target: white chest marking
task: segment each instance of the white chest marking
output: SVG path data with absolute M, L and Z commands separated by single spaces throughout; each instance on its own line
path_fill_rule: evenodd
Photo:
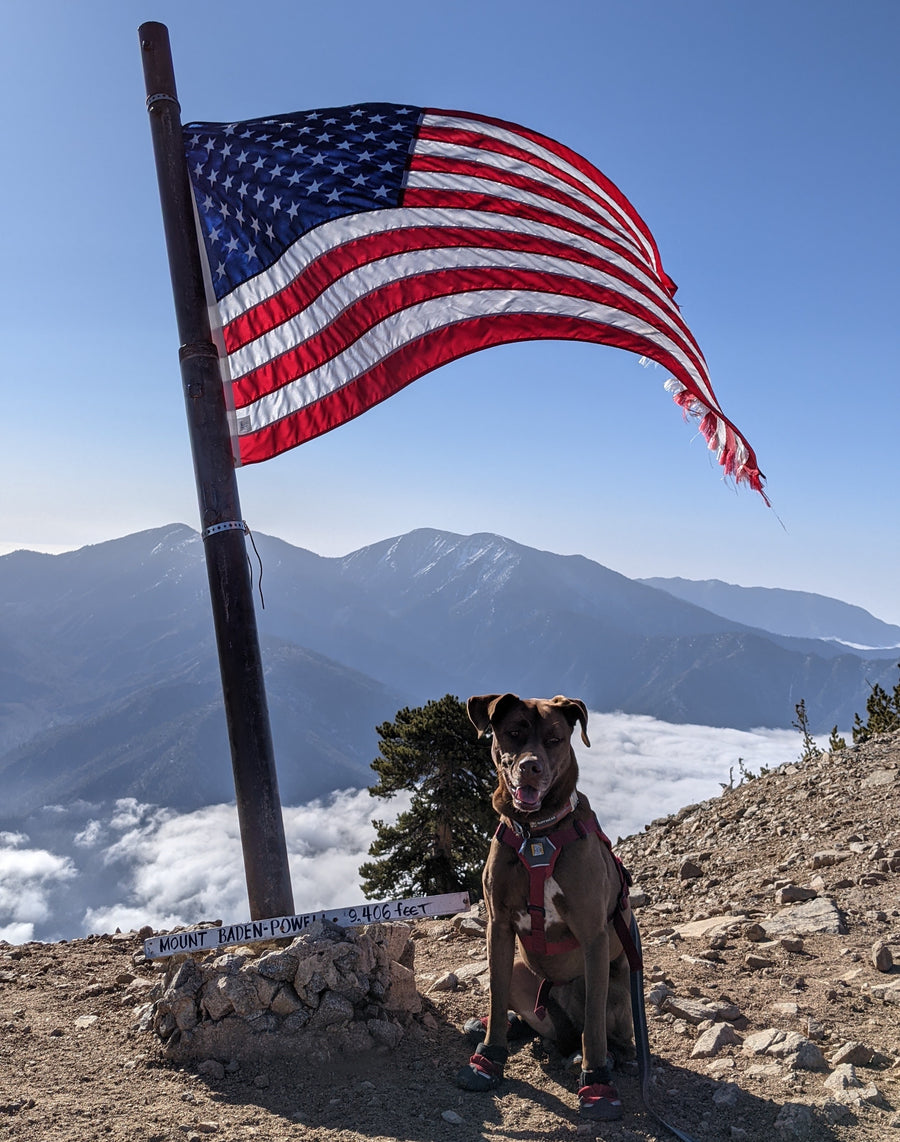
M 562 897 L 563 893 L 558 884 L 553 877 L 549 877 L 544 884 L 544 893 L 543 904 L 545 912 L 544 922 L 546 928 L 553 924 L 560 924 L 564 921 L 553 901 L 557 898 Z M 527 909 L 518 912 L 514 918 L 514 924 L 517 931 L 527 936 L 531 931 L 531 920 Z

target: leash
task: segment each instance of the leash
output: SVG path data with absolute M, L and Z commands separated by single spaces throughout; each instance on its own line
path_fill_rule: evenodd
M 642 967 L 632 968 L 630 978 L 631 1001 L 642 1102 L 647 1112 L 663 1127 L 683 1142 L 695 1142 L 692 1138 L 660 1117 L 649 1105 L 650 1066 L 650 1054 L 647 1021 L 646 1017 Z M 632 912 L 630 928 L 631 941 L 641 957 L 641 940 L 636 918 Z

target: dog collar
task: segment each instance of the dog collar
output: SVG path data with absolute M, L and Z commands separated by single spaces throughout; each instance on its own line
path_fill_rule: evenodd
M 574 790 L 570 796 L 569 801 L 556 813 L 546 818 L 524 824 L 514 820 L 509 820 L 513 830 L 522 838 L 527 838 L 538 830 L 554 827 L 577 808 L 579 797 L 578 790 Z

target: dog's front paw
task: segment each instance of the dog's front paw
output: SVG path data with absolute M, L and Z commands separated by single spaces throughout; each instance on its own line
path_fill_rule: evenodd
M 500 1048 L 488 1048 L 482 1043 L 466 1065 L 459 1071 L 456 1077 L 457 1085 L 462 1089 L 479 1093 L 498 1088 L 503 1077 L 503 1066 L 508 1053 Z M 489 1057 L 488 1052 L 494 1057 Z

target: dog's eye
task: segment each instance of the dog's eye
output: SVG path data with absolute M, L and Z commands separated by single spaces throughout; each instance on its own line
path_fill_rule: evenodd
M 559 744 L 563 740 L 559 737 L 554 737 L 547 738 L 545 744 L 550 747 L 554 747 Z
M 521 731 L 517 730 L 510 730 L 506 732 L 508 737 L 514 740 L 518 740 L 521 736 Z

